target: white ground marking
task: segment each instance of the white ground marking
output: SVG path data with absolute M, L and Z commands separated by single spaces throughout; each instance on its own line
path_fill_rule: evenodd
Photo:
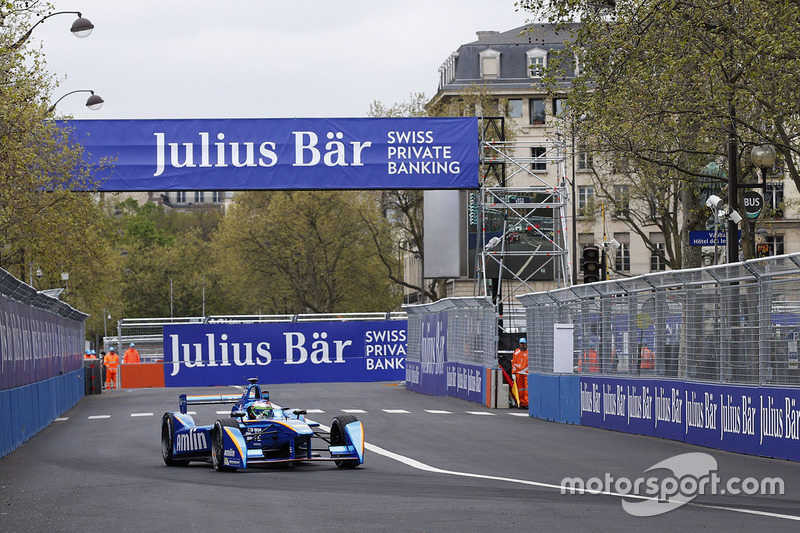
M 89 421 L 90 420 L 99 419 L 107 419 L 111 417 L 111 415 L 91 415 L 93 416 L 88 416 Z
M 512 416 L 523 417 L 529 417 L 531 416 L 527 413 L 521 412 L 509 412 L 511 413 L 507 413 Z
M 61 418 L 57 418 L 53 421 L 67 421 L 69 417 L 59 417 Z
M 495 413 L 490 412 L 478 411 L 467 411 L 468 414 L 483 416 L 495 416 Z
M 391 414 L 406 414 L 410 413 L 409 411 L 402 409 L 383 409 L 384 412 Z
M 424 411 L 433 414 L 453 414 L 452 412 L 444 410 L 426 410 Z
M 229 414 L 230 412 L 230 410 L 218 410 L 217 412 L 216 410 L 216 414 L 221 415 Z
M 394 460 L 416 469 L 432 473 L 480 479 L 499 481 L 515 484 L 531 486 L 562 491 L 562 489 L 569 490 L 573 488 L 554 484 L 521 479 L 494 476 L 447 470 L 433 467 L 416 460 L 390 451 L 375 445 L 365 443 L 365 449 Z M 710 505 L 693 502 L 689 502 L 684 505 L 703 508 L 720 510 L 753 515 L 783 519 L 800 522 L 800 516 L 768 512 L 752 509 L 725 507 L 727 506 Z M 654 500 L 658 498 L 602 491 L 596 495 L 614 496 L 622 498 L 646 500 Z M 587 490 L 574 489 L 575 493 L 594 494 Z M 330 427 L 320 424 L 320 428 L 326 431 L 330 431 Z
M 364 414 L 366 413 L 366 411 L 359 409 L 342 409 L 342 412 L 346 413 Z
M 317 414 L 324 413 L 325 413 L 325 411 L 320 409 L 307 409 L 306 412 L 310 414 L 311 413 Z
M 144 413 L 131 413 L 130 417 L 149 417 L 153 416 L 153 413 L 151 412 L 147 413 L 143 412 Z

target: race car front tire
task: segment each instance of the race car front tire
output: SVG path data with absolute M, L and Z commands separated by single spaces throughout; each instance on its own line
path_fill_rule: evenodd
M 330 434 L 330 442 L 332 446 L 343 446 L 347 445 L 347 441 L 345 433 L 345 427 L 350 423 L 358 421 L 356 417 L 351 415 L 340 415 L 332 419 Z M 350 469 L 358 467 L 360 463 L 358 459 L 335 460 L 336 466 L 340 468 L 348 468 Z
M 162 448 L 162 456 L 164 461 L 167 466 L 185 466 L 189 464 L 189 460 L 178 460 L 174 458 L 174 413 L 165 413 L 162 420 L 161 440 Z
M 233 472 L 237 468 L 224 465 L 224 441 L 223 437 L 224 431 L 223 427 L 232 427 L 239 428 L 238 422 L 232 418 L 226 419 L 220 419 L 216 421 L 212 431 L 212 462 L 214 469 L 220 472 Z

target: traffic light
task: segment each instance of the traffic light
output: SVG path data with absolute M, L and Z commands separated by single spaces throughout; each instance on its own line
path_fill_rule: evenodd
M 602 279 L 602 269 L 601 252 L 599 247 L 594 245 L 589 245 L 583 249 L 581 257 L 581 266 L 583 274 L 584 283 L 591 283 L 599 281 Z

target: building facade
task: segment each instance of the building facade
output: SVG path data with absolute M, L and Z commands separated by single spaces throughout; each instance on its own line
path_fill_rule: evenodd
M 454 102 L 471 89 L 479 87 L 497 99 L 499 105 L 507 104 L 506 126 L 513 130 L 514 141 L 506 147 L 514 160 L 507 171 L 505 186 L 514 188 L 537 187 L 543 180 L 554 187 L 563 187 L 569 194 L 567 210 L 571 283 L 584 282 L 580 261 L 582 250 L 588 246 L 598 246 L 606 255 L 606 272 L 609 279 L 628 277 L 667 269 L 667 265 L 623 219 L 620 209 L 642 209 L 634 203 L 627 205 L 626 185 L 614 185 L 615 208 L 604 204 L 594 177 L 603 167 L 590 150 L 586 149 L 565 119 L 564 98 L 570 88 L 570 78 L 580 73 L 580 61 L 576 57 L 569 65 L 562 65 L 566 74 L 560 86 L 564 94 L 554 94 L 543 86 L 545 70 L 557 51 L 564 50 L 569 31 L 554 32 L 551 25 L 540 24 L 502 32 L 477 31 L 478 39 L 460 46 L 440 67 L 438 90 L 430 103 Z M 794 184 L 778 170 L 770 174 L 762 215 L 756 221 L 757 242 L 762 254 L 777 255 L 800 250 L 800 223 L 797 206 L 800 197 Z M 475 282 L 456 280 L 448 285 L 448 296 L 462 296 L 474 293 Z M 657 247 L 667 246 L 656 224 L 639 227 Z M 558 279 L 550 282 L 541 281 L 522 289 L 547 290 L 559 287 Z M 702 246 L 704 262 L 713 263 L 714 246 Z M 418 263 L 410 257 L 406 264 L 410 278 L 421 276 L 412 269 Z M 720 245 L 717 251 L 721 254 L 725 247 Z M 527 172 L 517 171 L 522 165 Z M 625 199 L 621 208 L 619 198 Z

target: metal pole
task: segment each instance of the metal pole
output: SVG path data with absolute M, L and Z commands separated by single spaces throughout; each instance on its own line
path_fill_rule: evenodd
M 718 210 L 714 207 L 714 219 L 715 223 L 714 228 L 714 259 L 713 264 L 717 266 L 718 260 L 718 237 L 719 221 Z
M 572 207 L 571 211 L 572 219 L 572 233 L 571 237 L 572 251 L 572 283 L 576 284 L 578 275 L 577 268 L 578 257 L 577 250 L 577 213 L 576 206 L 577 200 L 576 193 L 575 148 L 575 128 L 573 122 L 572 127 L 572 132 L 571 147 L 572 151 L 571 156 L 571 174 L 572 178 L 571 185 Z
M 738 211 L 738 154 L 736 134 L 736 115 L 735 108 L 733 104 L 733 95 L 731 95 L 729 102 L 729 117 L 730 123 L 729 127 L 728 150 L 728 205 L 732 211 Z M 727 262 L 738 262 L 739 258 L 738 231 L 738 225 L 729 218 L 728 223 L 727 248 Z

